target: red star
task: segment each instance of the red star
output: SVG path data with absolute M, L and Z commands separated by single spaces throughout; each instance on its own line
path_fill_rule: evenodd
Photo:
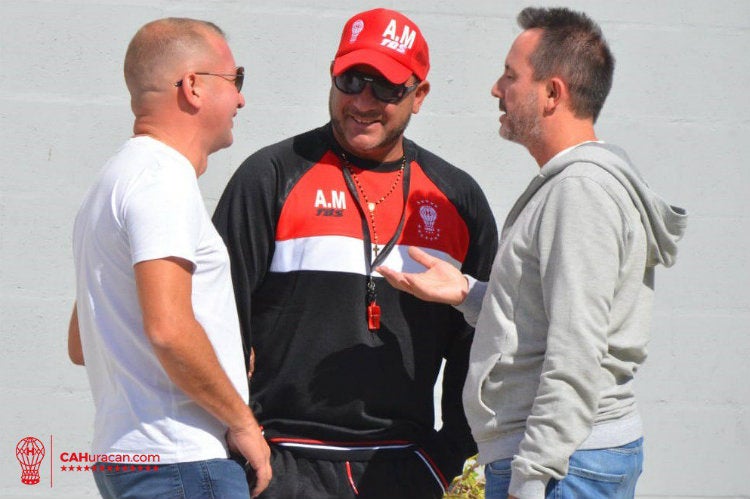
M 80 465 L 76 467 L 77 472 L 78 471 L 82 471 L 83 467 L 82 469 L 82 465 L 81 467 Z
M 157 465 L 156 465 L 153 467 L 153 471 L 157 471 L 159 470 L 159 466 Z
M 87 464 L 84 469 L 86 471 L 90 471 L 90 468 Z
M 66 466 L 61 466 L 61 471 L 66 471 Z

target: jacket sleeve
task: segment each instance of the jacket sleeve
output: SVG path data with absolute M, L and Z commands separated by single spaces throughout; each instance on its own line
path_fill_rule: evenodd
M 268 270 L 273 256 L 276 225 L 278 214 L 277 200 L 279 199 L 277 172 L 273 158 L 262 149 L 245 160 L 229 181 L 213 215 L 213 223 L 225 242 L 230 258 L 235 295 L 245 351 L 246 361 L 249 361 L 249 349 L 252 344 L 251 318 L 252 314 L 252 296 L 263 281 Z

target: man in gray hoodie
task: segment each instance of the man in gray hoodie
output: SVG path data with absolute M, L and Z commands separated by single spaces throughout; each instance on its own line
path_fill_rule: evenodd
M 621 149 L 598 140 L 593 126 L 611 87 L 614 59 L 598 25 L 584 14 L 560 8 L 525 8 L 517 18 L 524 31 L 517 37 L 506 58 L 505 71 L 491 90 L 502 110 L 500 136 L 525 146 L 541 168 L 512 208 L 505 223 L 490 279 L 486 286 L 460 274 L 455 268 L 412 247 L 411 255 L 428 268 L 423 274 L 406 274 L 378 268 L 393 286 L 426 299 L 454 304 L 477 326 L 462 401 L 486 471 L 486 498 L 632 498 L 642 465 L 642 427 L 633 392 L 633 375 L 645 359 L 650 328 L 655 265 L 672 266 L 687 221 L 685 210 L 672 207 L 652 192 Z

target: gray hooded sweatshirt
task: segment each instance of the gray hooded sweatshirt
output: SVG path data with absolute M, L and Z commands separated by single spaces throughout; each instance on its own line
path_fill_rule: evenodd
M 549 478 L 561 479 L 567 474 L 569 457 L 575 450 L 617 447 L 641 438 L 642 430 L 633 392 L 633 376 L 645 359 L 650 330 L 655 265 L 672 266 L 677 252 L 676 244 L 686 229 L 687 216 L 684 210 L 670 206 L 650 190 L 621 148 L 590 141 L 559 154 L 543 166 L 513 207 L 506 220 L 486 292 L 476 285 L 461 308 L 469 321 L 479 313 L 463 397 L 467 417 L 478 445 L 480 463 L 513 457 L 510 493 L 522 499 L 542 497 Z

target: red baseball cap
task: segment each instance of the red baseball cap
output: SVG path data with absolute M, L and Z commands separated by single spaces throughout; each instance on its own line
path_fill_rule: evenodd
M 422 82 L 426 78 L 429 68 L 429 53 L 427 44 L 416 24 L 399 12 L 387 9 L 380 8 L 360 13 L 348 20 L 344 27 L 339 47 L 334 60 L 333 75 L 337 76 L 353 66 L 366 65 L 373 67 L 392 83 L 404 83 L 413 72 Z

